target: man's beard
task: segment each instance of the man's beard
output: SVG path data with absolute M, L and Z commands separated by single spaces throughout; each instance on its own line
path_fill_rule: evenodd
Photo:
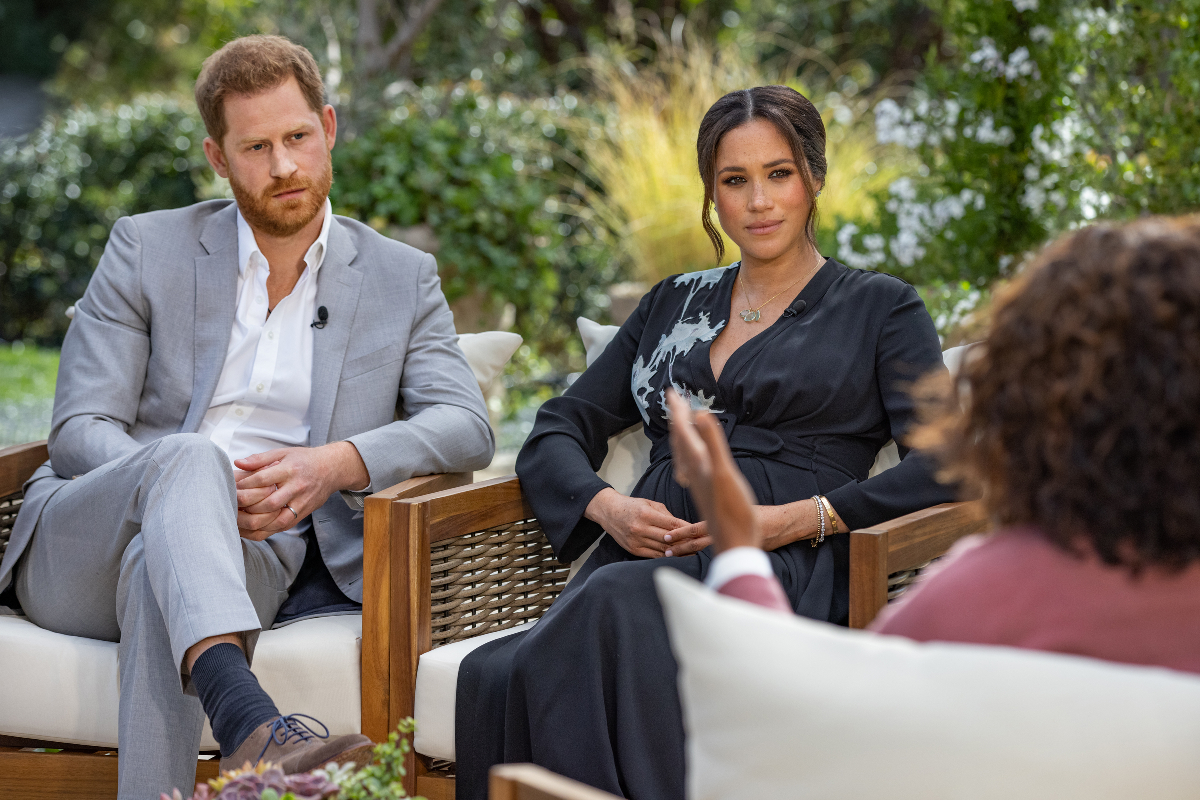
M 237 180 L 236 176 L 231 172 L 229 178 L 231 187 L 239 209 L 251 227 L 272 237 L 285 238 L 295 234 L 311 222 L 322 209 L 331 187 L 333 179 L 331 157 L 325 161 L 325 169 L 316 178 L 294 176 L 288 179 L 276 180 L 260 194 L 255 194 Z M 274 200 L 275 195 L 300 188 L 309 189 L 301 198 L 287 201 Z

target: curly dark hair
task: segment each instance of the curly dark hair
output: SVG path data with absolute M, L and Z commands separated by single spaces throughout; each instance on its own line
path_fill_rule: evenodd
M 987 509 L 997 524 L 1035 524 L 1054 542 L 1073 551 L 1093 550 L 1106 562 L 1139 570 L 1148 564 L 1179 569 L 1200 557 L 1200 218 L 1148 218 L 1131 223 L 1098 225 L 1069 234 L 1047 248 L 994 302 L 987 339 L 965 362 L 959 382 L 970 390 L 966 411 L 942 415 L 918 437 L 940 453 L 949 475 L 981 490 Z

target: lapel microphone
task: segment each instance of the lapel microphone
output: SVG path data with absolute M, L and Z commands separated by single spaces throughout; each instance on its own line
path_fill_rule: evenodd
M 784 317 L 793 317 L 804 311 L 806 307 L 806 301 L 800 300 L 793 306 L 788 307 L 783 314 Z
M 322 329 L 327 325 L 329 314 L 327 308 L 324 306 L 320 306 L 317 310 L 317 319 L 311 323 L 311 328 Z

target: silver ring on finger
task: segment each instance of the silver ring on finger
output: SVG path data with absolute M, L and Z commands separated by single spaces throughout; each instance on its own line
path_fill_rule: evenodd
M 298 514 L 289 504 L 285 503 L 284 507 L 288 509 L 292 513 L 294 517 L 294 521 L 298 519 Z

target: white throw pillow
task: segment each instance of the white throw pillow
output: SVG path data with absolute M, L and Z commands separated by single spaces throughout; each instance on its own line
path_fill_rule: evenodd
M 1164 669 L 1126 666 L 1086 658 L 999 647 L 943 643 L 918 644 L 907 639 L 839 628 L 720 596 L 674 570 L 662 568 L 654 574 L 677 662 L 687 738 L 688 800 L 723 800 L 787 798 L 991 799 L 1122 800 L 1138 797 L 1163 799 L 1200 797 L 1200 677 Z
M 640 422 L 609 439 L 608 453 L 597 474 L 618 492 L 629 495 L 649 465 L 651 444 Z M 586 363 L 589 368 L 602 353 L 619 330 L 618 326 L 600 324 L 584 317 L 578 317 L 577 323 L 586 354 Z
M 458 334 L 458 344 L 464 353 L 482 391 L 486 394 L 489 386 L 502 370 L 523 342 L 523 338 L 515 333 L 503 331 L 485 331 L 487 332 Z

